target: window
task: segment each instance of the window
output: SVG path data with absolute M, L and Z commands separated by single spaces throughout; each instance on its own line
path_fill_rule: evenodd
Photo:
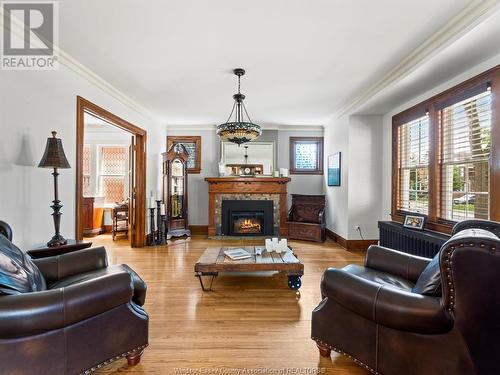
M 129 193 L 126 190 L 126 184 L 128 160 L 128 150 L 126 147 L 118 146 L 101 146 L 99 155 L 100 157 L 100 162 L 98 180 L 100 196 L 101 195 L 105 197 L 105 203 L 114 203 L 123 201 Z
M 398 202 L 398 210 L 423 214 L 427 214 L 428 210 L 429 186 L 429 173 L 428 169 L 429 157 L 429 123 L 428 114 L 412 121 L 405 123 L 398 127 L 398 177 L 399 181 Z
M 187 163 L 188 174 L 199 174 L 201 171 L 201 136 L 167 136 L 167 151 L 175 144 L 182 143 L 189 155 Z
M 83 172 L 82 170 L 83 178 L 83 196 L 92 196 L 91 173 L 92 157 L 90 145 L 83 145 Z
M 500 120 L 500 65 L 477 76 L 429 99 L 405 111 L 393 116 L 392 213 L 393 220 L 402 221 L 406 212 L 419 213 L 427 217 L 426 228 L 449 233 L 456 222 L 469 219 L 480 219 L 500 221 Z
M 473 218 L 480 219 L 489 219 L 489 163 L 491 144 L 491 92 L 487 90 L 455 104 L 447 106 L 438 112 L 439 120 L 440 139 L 442 144 L 440 158 L 441 184 L 441 194 L 440 217 L 444 219 L 456 221 Z
M 290 137 L 290 173 L 295 174 L 323 174 L 323 137 Z

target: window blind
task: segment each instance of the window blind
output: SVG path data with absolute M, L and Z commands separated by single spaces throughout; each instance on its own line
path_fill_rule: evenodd
M 398 187 L 397 210 L 424 214 L 428 214 L 428 188 L 429 140 L 429 117 L 426 115 L 403 124 L 398 127 Z
M 439 158 L 441 194 L 439 212 L 442 219 L 457 221 L 472 218 L 489 219 L 489 163 L 491 144 L 491 119 L 492 115 L 491 102 L 491 93 L 488 87 L 484 87 L 483 91 L 460 101 L 442 108 L 438 113 L 440 141 L 439 150 Z

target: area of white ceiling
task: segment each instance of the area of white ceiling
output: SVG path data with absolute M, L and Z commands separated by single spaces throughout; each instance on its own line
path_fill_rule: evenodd
M 500 9 L 499 9 L 461 37 L 417 67 L 409 74 L 394 84 L 381 91 L 356 109 L 356 114 L 384 114 L 396 107 L 430 90 L 491 58 L 496 61 L 494 57 L 500 55 Z
M 60 2 L 60 47 L 120 90 L 146 108 L 163 124 L 214 124 L 225 120 L 231 108 L 236 81 L 230 70 L 235 67 L 243 67 L 248 71 L 242 82 L 242 90 L 247 96 L 246 104 L 252 119 L 259 123 L 295 125 L 322 124 L 366 87 L 378 79 L 473 1 L 469 0 L 313 0 L 256 0 L 248 2 L 229 0 L 178 0 L 137 2 L 132 0 L 89 0 L 77 2 L 66 0 Z

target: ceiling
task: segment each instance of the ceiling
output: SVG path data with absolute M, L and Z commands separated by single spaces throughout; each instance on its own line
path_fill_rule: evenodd
M 245 102 L 253 122 L 274 125 L 322 125 L 367 87 L 389 71 L 473 1 L 467 0 L 256 0 L 246 2 L 230 0 L 152 0 L 141 2 L 129 0 L 87 0 L 78 2 L 66 0 L 60 2 L 60 47 L 94 72 L 145 108 L 163 125 L 192 125 L 215 124 L 225 121 L 231 109 L 236 80 L 231 72 L 234 67 L 244 67 L 248 72 L 242 79 L 242 91 L 247 97 Z M 376 106 L 366 110 L 370 112 L 378 110 Z M 390 98 L 382 104 L 388 107 Z

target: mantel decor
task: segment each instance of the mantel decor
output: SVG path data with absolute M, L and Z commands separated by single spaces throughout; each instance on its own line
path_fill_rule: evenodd
M 55 233 L 51 240 L 47 244 L 48 247 L 60 246 L 64 245 L 68 242 L 60 233 L 60 218 L 62 214 L 59 210 L 63 207 L 58 198 L 58 175 L 59 177 L 58 169 L 69 169 L 70 165 L 65 155 L 61 139 L 56 137 L 57 133 L 56 131 L 52 131 L 52 137 L 47 138 L 46 148 L 38 167 L 43 168 L 53 168 L 54 192 L 54 196 L 53 205 L 50 207 L 54 210 L 52 214 L 54 223 Z
M 261 127 L 259 125 L 252 123 L 244 104 L 245 95 L 240 92 L 240 84 L 241 76 L 245 75 L 245 70 L 241 68 L 238 68 L 233 71 L 238 78 L 238 93 L 233 95 L 234 103 L 230 114 L 226 122 L 217 126 L 216 134 L 224 141 L 229 141 L 238 144 L 238 145 L 249 142 L 257 138 L 261 135 L 262 131 Z M 234 120 L 230 121 L 234 112 Z M 246 115 L 247 120 L 243 117 Z

